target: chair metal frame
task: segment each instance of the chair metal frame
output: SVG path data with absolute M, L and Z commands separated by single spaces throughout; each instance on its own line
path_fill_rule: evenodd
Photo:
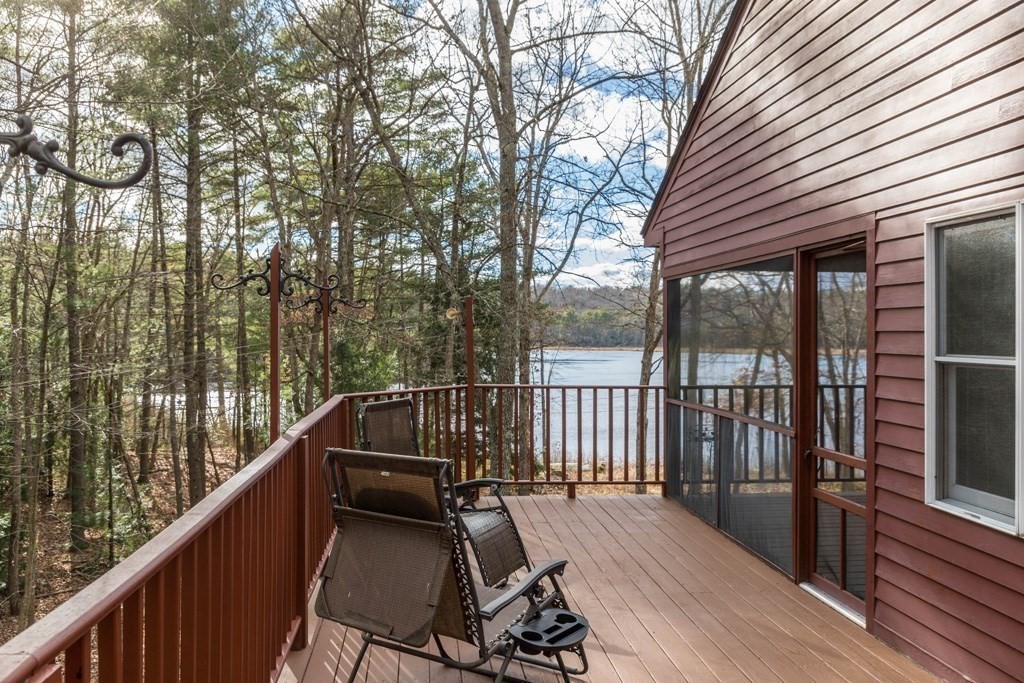
M 467 534 L 485 585 L 489 587 L 506 585 L 510 575 L 519 569 L 532 570 L 533 566 L 511 514 L 499 490 L 506 483 L 500 478 L 477 478 L 453 484 L 463 516 L 475 518 L 468 525 Z M 367 416 L 379 413 L 385 424 L 401 425 L 400 429 L 409 428 L 408 434 L 401 434 L 395 441 L 405 444 L 408 435 L 410 448 L 395 455 L 420 456 L 415 415 L 415 404 L 409 396 L 395 399 L 363 403 L 357 410 L 360 445 L 363 451 L 383 452 L 374 446 L 372 437 L 378 427 L 368 427 Z M 490 495 L 497 499 L 497 504 L 481 506 L 479 493 L 483 489 L 489 489 Z
M 580 661 L 580 667 L 568 668 L 560 651 L 550 652 L 556 662 L 518 652 L 508 628 L 517 623 L 526 623 L 548 608 L 568 609 L 565 597 L 557 578 L 563 574 L 568 562 L 564 560 L 552 560 L 535 567 L 499 596 L 482 606 L 468 561 L 465 544 L 466 536 L 450 461 L 340 449 L 328 449 L 322 463 L 322 472 L 329 496 L 335 503 L 335 519 L 340 508 L 356 509 L 348 489 L 345 473 L 347 465 L 342 461 L 349 458 L 366 462 L 368 457 L 382 469 L 399 471 L 404 460 L 428 460 L 438 465 L 439 495 L 443 500 L 437 513 L 452 529 L 452 564 L 462 617 L 468 627 L 466 638 L 458 638 L 478 647 L 479 657 L 470 661 L 463 661 L 447 653 L 436 630 L 431 633 L 440 654 L 435 654 L 364 631 L 362 635 L 363 642 L 348 679 L 350 683 L 355 680 L 368 647 L 374 645 L 494 678 L 500 682 L 529 683 L 506 672 L 512 660 L 559 672 L 567 683 L 570 675 L 584 675 L 589 668 L 583 644 L 564 650 L 576 654 Z M 526 598 L 526 608 L 515 616 L 490 640 L 485 640 L 483 622 L 491 622 L 502 616 L 502 612 L 522 598 Z M 495 656 L 502 656 L 502 664 L 497 672 L 482 666 Z

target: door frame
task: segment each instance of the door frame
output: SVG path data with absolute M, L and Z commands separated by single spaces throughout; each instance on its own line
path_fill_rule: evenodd
M 794 472 L 793 556 L 794 580 L 799 584 L 810 583 L 833 600 L 864 615 L 868 631 L 873 630 L 874 576 L 874 484 L 875 380 L 874 376 L 875 304 L 875 255 L 874 224 L 862 232 L 853 232 L 841 239 L 797 249 L 794 258 L 794 310 L 793 314 L 794 372 L 793 414 L 795 435 Z M 865 598 L 863 602 L 851 594 L 838 590 L 830 583 L 822 586 L 823 579 L 816 579 L 815 554 L 816 532 L 816 499 L 813 494 L 816 481 L 817 455 L 806 455 L 816 450 L 826 456 L 829 451 L 817 447 L 817 361 L 817 259 L 836 254 L 862 242 L 866 261 L 866 330 L 865 459 L 863 467 L 866 483 L 865 520 Z

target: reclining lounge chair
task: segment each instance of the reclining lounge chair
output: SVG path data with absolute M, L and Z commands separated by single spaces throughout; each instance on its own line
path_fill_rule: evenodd
M 495 478 L 477 478 L 455 484 L 464 529 L 476 557 L 483 584 L 489 587 L 505 585 L 512 574 L 521 569 L 529 571 L 532 567 L 518 531 L 500 492 L 503 480 Z M 361 435 L 361 446 L 364 451 L 412 456 L 420 456 L 413 401 L 410 397 L 364 403 L 358 407 L 358 424 Z M 477 491 L 488 487 L 497 504 L 484 507 L 477 500 Z
M 348 681 L 354 681 L 366 650 L 372 644 L 504 680 L 519 681 L 506 675 L 507 666 L 514 659 L 560 672 L 566 682 L 569 675 L 586 673 L 587 663 L 582 641 L 589 629 L 585 619 L 568 611 L 558 580 L 567 564 L 565 560 L 548 561 L 528 572 L 519 582 L 500 590 L 477 583 L 467 559 L 462 515 L 455 497 L 450 461 L 329 448 L 322 463 L 329 494 L 336 502 L 333 512 L 339 532 L 324 570 L 323 583 L 316 604 L 316 614 L 362 631 L 363 642 Z M 449 636 L 477 647 L 478 657 L 471 661 L 460 661 L 447 654 L 439 636 Z M 561 652 L 573 652 L 581 661 L 578 669 L 567 668 Z M 495 655 L 503 659 L 497 673 L 482 666 Z M 422 649 L 433 636 L 440 655 Z M 528 647 L 534 638 L 543 644 L 535 648 Z M 545 628 L 540 635 L 529 628 Z

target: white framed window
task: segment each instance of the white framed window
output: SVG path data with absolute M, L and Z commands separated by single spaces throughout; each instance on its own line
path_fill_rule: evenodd
M 925 350 L 926 418 L 925 503 L 1009 533 L 1024 534 L 1024 372 L 1024 201 L 979 212 L 928 221 L 925 230 Z

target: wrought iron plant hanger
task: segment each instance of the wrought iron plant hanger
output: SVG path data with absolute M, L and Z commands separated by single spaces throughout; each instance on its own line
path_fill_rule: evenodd
M 269 332 L 270 350 L 269 370 L 270 378 L 270 408 L 269 425 L 271 442 L 275 442 L 280 435 L 280 386 L 280 304 L 282 299 L 286 299 L 286 307 L 293 310 L 312 304 L 321 318 L 323 340 L 322 373 L 324 402 L 330 397 L 330 316 L 338 304 L 352 308 L 364 308 L 366 304 L 365 298 L 352 301 L 334 294 L 340 285 L 339 277 L 331 274 L 322 285 L 315 283 L 300 272 L 288 270 L 279 244 L 275 244 L 270 253 L 264 260 L 265 267 L 259 273 L 252 267 L 228 285 L 222 273 L 212 274 L 210 284 L 217 290 L 231 290 L 255 281 L 257 294 L 270 300 Z M 313 292 L 301 300 L 292 300 L 297 284 Z
M 150 141 L 138 133 L 127 133 L 117 136 L 111 146 L 111 153 L 117 157 L 123 157 L 126 144 L 133 143 L 139 145 L 143 154 L 142 163 L 136 171 L 127 177 L 113 180 L 91 177 L 83 174 L 61 162 L 54 154 L 61 148 L 54 139 L 43 143 L 33 132 L 33 122 L 29 116 L 19 115 L 15 122 L 18 128 L 16 133 L 0 133 L 0 144 L 7 144 L 10 158 L 25 155 L 36 161 L 35 168 L 36 172 L 41 175 L 52 169 L 69 178 L 102 189 L 115 189 L 126 188 L 136 184 L 146 175 L 152 166 L 153 156 L 153 149 Z
M 318 314 L 323 312 L 325 294 L 330 303 L 331 311 L 336 311 L 338 305 L 354 308 L 366 308 L 366 299 L 350 300 L 334 293 L 341 284 L 336 274 L 330 274 L 323 285 L 319 285 L 309 279 L 300 271 L 289 271 L 282 258 L 280 264 L 279 297 L 286 298 L 294 296 L 298 284 L 313 292 L 300 302 L 288 299 L 285 304 L 289 309 L 296 310 L 312 305 Z M 224 291 L 234 289 L 252 282 L 257 282 L 256 291 L 259 296 L 269 296 L 272 286 L 271 282 L 272 258 L 267 256 L 264 260 L 265 268 L 260 272 L 250 269 L 231 284 L 224 284 L 226 279 L 221 273 L 216 273 L 211 276 L 211 285 L 216 289 Z

